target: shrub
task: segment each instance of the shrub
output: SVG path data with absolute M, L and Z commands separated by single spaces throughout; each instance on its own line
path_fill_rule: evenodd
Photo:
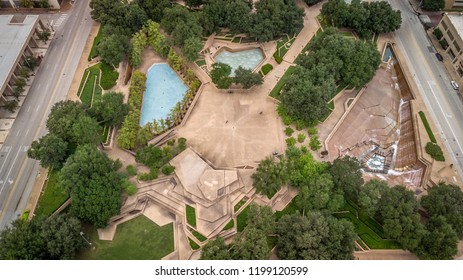
M 320 149 L 321 148 L 321 144 L 319 140 L 318 136 L 314 135 L 316 136 L 312 136 L 309 143 L 310 148 L 314 151 L 316 151 Z
M 294 130 L 290 127 L 288 125 L 284 131 L 287 136 L 291 136 L 293 134 Z
M 295 124 L 297 130 L 299 131 L 303 129 L 305 126 L 305 122 L 302 120 L 297 120 L 296 122 L 296 126 Z
M 15 99 L 11 100 L 9 100 L 4 102 L 4 108 L 12 113 L 14 113 L 16 109 L 16 108 L 18 105 L 18 101 Z
M 300 143 L 303 143 L 304 142 L 306 138 L 305 134 L 301 133 L 299 133 L 297 137 L 297 141 Z
M 278 54 L 278 52 L 275 52 L 273 56 L 275 60 L 278 64 L 281 64 L 283 60 L 282 57 L 281 58 Z
M 134 195 L 137 191 L 138 190 L 136 185 L 135 185 L 131 182 L 127 180 L 124 184 L 123 188 L 126 193 L 130 196 Z
M 443 152 L 439 145 L 436 144 L 431 142 L 428 142 L 426 145 L 425 149 L 426 151 L 434 160 L 439 161 L 445 161 L 445 156 L 444 158 Z
M 309 137 L 310 136 L 317 135 L 318 133 L 318 131 L 316 127 L 310 127 L 308 130 Z
M 262 70 L 261 68 L 263 74 L 266 75 L 273 69 L 273 66 L 270 64 L 266 64 L 262 66 Z
M 126 167 L 127 173 L 130 176 L 134 176 L 138 173 L 137 172 L 136 168 L 132 165 L 129 165 Z
M 143 173 L 138 175 L 138 180 L 143 181 L 148 181 L 152 180 L 157 179 L 158 175 L 158 169 L 156 168 L 151 168 L 149 173 Z
M 174 146 L 175 142 L 175 139 L 172 139 L 168 141 L 167 144 L 167 145 L 172 146 Z
M 442 31 L 438 28 L 436 27 L 433 32 L 433 33 L 439 41 L 440 40 L 441 40 L 443 36 L 443 35 Z
M 286 139 L 286 143 L 288 147 L 294 146 L 296 143 L 296 139 L 293 137 L 288 138 Z
M 172 174 L 174 172 L 175 168 L 175 167 L 170 165 L 166 165 L 164 166 L 163 166 L 161 171 L 162 171 L 163 174 L 168 175 Z
M 448 42 L 444 39 L 440 40 L 439 42 L 443 49 L 447 49 L 449 45 L 448 46 Z

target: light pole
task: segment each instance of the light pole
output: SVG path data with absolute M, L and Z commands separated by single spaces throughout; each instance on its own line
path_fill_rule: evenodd
M 92 245 L 92 243 L 87 240 L 84 236 L 84 232 L 80 231 L 80 235 L 91 247 Z

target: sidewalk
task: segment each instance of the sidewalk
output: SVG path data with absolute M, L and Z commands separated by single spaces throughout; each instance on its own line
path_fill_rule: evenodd
M 88 61 L 88 57 L 90 53 L 93 43 L 94 39 L 97 35 L 100 27 L 99 23 L 95 21 L 93 25 L 85 46 L 77 68 L 66 99 L 75 101 L 79 99 L 77 95 L 79 88 L 85 69 L 89 66 L 90 62 Z

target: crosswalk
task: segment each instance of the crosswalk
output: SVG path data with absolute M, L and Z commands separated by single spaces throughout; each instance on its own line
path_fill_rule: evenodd
M 62 14 L 58 19 L 53 22 L 53 25 L 52 25 L 54 29 L 57 29 L 66 19 L 68 15 L 69 14 Z

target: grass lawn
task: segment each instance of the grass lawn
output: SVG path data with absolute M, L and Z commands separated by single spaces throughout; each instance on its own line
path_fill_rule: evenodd
M 102 75 L 101 78 L 100 84 L 103 89 L 107 90 L 115 86 L 116 85 L 119 74 L 112 65 L 103 62 L 100 67 Z
M 384 232 L 382 227 L 377 221 L 370 217 L 364 212 L 349 202 L 344 206 L 343 210 L 348 211 L 344 213 L 335 213 L 334 215 L 336 218 L 349 220 L 353 223 L 355 230 L 356 234 L 361 238 L 360 245 L 362 240 L 370 249 L 400 249 L 401 245 L 394 240 L 385 239 Z
M 270 64 L 266 64 L 262 66 L 261 70 L 263 74 L 263 75 L 267 75 L 273 68 L 274 67 Z
M 249 205 L 237 216 L 237 230 L 238 232 L 242 232 L 243 230 L 247 225 L 248 219 Z
M 96 48 L 100 42 L 102 38 L 102 34 L 101 32 L 102 26 L 100 26 L 97 36 L 94 39 L 94 41 L 91 50 L 89 54 L 88 61 L 89 61 L 97 56 L 97 52 Z
M 316 17 L 320 24 L 322 29 L 324 30 L 329 27 L 331 26 L 328 20 L 321 15 L 319 15 Z
M 186 217 L 187 223 L 194 227 L 196 227 L 196 221 L 195 208 L 191 207 L 190 205 L 186 205 Z
M 298 211 L 295 205 L 295 198 L 293 198 L 293 199 L 282 211 L 278 211 L 274 213 L 275 219 L 277 221 L 279 221 L 282 217 L 286 215 L 290 215 L 295 213 Z
M 174 251 L 174 241 L 173 224 L 171 223 L 161 227 L 142 215 L 125 223 L 118 225 L 113 241 L 105 241 L 99 240 L 96 230 L 93 229 L 91 241 L 94 247 L 95 245 L 95 250 L 87 249 L 79 255 L 79 259 L 112 260 L 158 260 L 170 253 Z
M 207 238 L 200 233 L 194 230 L 191 230 L 191 233 L 201 242 L 203 242 L 207 240 Z
M 101 65 L 100 63 L 86 69 L 83 76 L 79 89 L 79 97 L 83 104 L 88 105 L 86 106 L 91 107 L 92 97 L 97 98 L 102 95 L 102 89 L 98 83 L 100 75 L 100 69 Z M 87 78 L 88 75 L 88 80 Z
M 195 61 L 196 64 L 200 67 L 206 65 L 206 61 L 203 59 Z
M 40 217 L 38 216 L 48 217 L 60 207 L 69 197 L 66 191 L 57 185 L 58 179 L 58 171 L 50 171 L 48 181 L 40 198 L 35 212 L 35 216 Z
M 294 66 L 290 66 L 286 71 L 284 75 L 283 75 L 275 86 L 270 93 L 270 96 L 274 98 L 279 100 L 280 98 L 280 93 L 285 84 L 286 84 L 287 80 L 295 70 L 297 68 Z
M 233 228 L 234 224 L 234 220 L 232 218 L 226 225 L 223 229 L 224 230 L 228 230 L 232 228 Z
M 237 203 L 234 207 L 234 212 L 236 213 L 241 207 L 242 206 L 246 203 L 246 200 L 243 199 Z
M 437 143 L 436 139 L 432 131 L 425 115 L 424 112 L 420 111 L 418 113 L 424 125 L 431 142 L 436 143 Z
M 295 41 L 296 37 L 289 38 L 287 35 L 286 37 L 284 37 L 280 40 L 277 41 L 277 48 L 276 52 L 282 59 L 292 45 L 293 42 Z M 287 45 L 288 44 L 290 45 Z
M 239 36 L 235 37 L 234 37 L 232 41 L 234 43 L 240 43 L 241 41 L 241 37 Z
M 200 247 L 197 243 L 192 240 L 193 239 L 188 238 L 188 239 L 191 249 L 196 250 L 200 248 Z

